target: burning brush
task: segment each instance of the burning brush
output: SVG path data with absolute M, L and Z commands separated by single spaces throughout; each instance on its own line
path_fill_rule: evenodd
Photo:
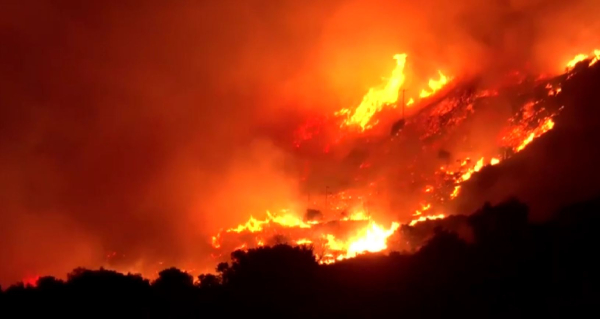
M 439 71 L 439 79 L 431 79 L 416 99 L 410 96 L 406 104 L 398 102 L 405 80 L 404 70 L 408 56 L 404 54 L 395 55 L 396 66 L 384 84 L 370 89 L 356 108 L 342 108 L 327 122 L 320 122 L 315 126 L 335 126 L 348 137 L 358 140 L 382 123 L 380 116 L 385 109 L 395 109 L 400 106 L 419 110 L 410 117 L 395 121 L 392 131 L 393 139 L 387 133 L 378 135 L 380 143 L 372 147 L 372 152 L 383 156 L 373 156 L 373 160 L 361 163 L 357 170 L 356 183 L 361 183 L 332 195 L 327 206 L 320 209 L 309 209 L 303 217 L 296 212 L 282 210 L 277 213 L 267 212 L 263 219 L 251 217 L 246 223 L 222 230 L 211 238 L 215 251 L 230 251 L 280 243 L 296 245 L 311 245 L 320 262 L 326 264 L 368 253 L 383 252 L 400 247 L 389 247 L 388 241 L 402 225 L 409 227 L 425 221 L 446 218 L 445 204 L 460 195 L 461 184 L 486 167 L 495 165 L 521 151 L 538 138 L 555 127 L 554 119 L 562 108 L 557 98 L 561 93 L 561 84 L 568 80 L 577 66 L 590 67 L 600 59 L 600 50 L 595 50 L 592 55 L 579 55 L 567 63 L 565 74 L 556 77 L 527 81 L 522 79 L 505 87 L 479 88 L 475 81 L 459 82 Z M 388 224 L 377 223 L 364 207 L 366 202 L 378 202 L 377 192 L 370 191 L 381 182 L 380 178 L 391 178 L 385 174 L 367 174 L 390 162 L 377 161 L 392 149 L 406 149 L 410 145 L 421 145 L 414 153 L 402 155 L 410 165 L 396 168 L 401 179 L 413 191 L 409 197 L 414 204 L 394 221 Z M 457 151 L 449 151 L 439 146 L 465 140 L 465 123 L 476 123 L 478 116 L 505 100 L 516 101 L 511 115 L 502 122 L 495 123 L 499 129 L 497 137 L 486 140 L 488 147 L 480 147 L 475 143 L 466 143 L 473 146 Z M 310 134 L 302 134 L 303 138 L 294 142 L 296 148 L 301 149 L 304 143 L 318 136 L 320 129 L 313 128 Z M 335 143 L 328 141 L 326 154 Z M 435 161 L 425 161 L 427 157 Z

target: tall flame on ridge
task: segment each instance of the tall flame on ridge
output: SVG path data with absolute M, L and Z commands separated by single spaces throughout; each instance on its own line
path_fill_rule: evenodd
M 392 105 L 394 108 L 399 96 L 399 90 L 404 83 L 405 79 L 404 70 L 406 63 L 407 54 L 397 54 L 393 56 L 396 61 L 396 66 L 387 82 L 383 87 L 375 88 L 370 88 L 360 104 L 353 112 L 349 109 L 345 108 L 337 112 L 336 115 L 343 115 L 347 116 L 344 122 L 345 125 L 359 125 L 363 131 L 371 127 L 370 121 L 373 115 L 380 110 L 386 105 Z
M 420 97 L 423 98 L 429 97 L 446 85 L 451 79 L 445 75 L 440 71 L 438 71 L 439 76 L 440 76 L 439 80 L 431 79 L 429 80 L 428 85 L 430 89 L 430 91 L 423 89 L 420 94 Z

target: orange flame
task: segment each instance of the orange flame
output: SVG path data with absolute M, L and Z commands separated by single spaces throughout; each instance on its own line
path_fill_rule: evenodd
M 596 49 L 594 49 L 592 55 L 584 54 L 582 53 L 577 55 L 567 62 L 566 65 L 567 70 L 572 69 L 579 63 L 589 59 L 590 61 L 588 65 L 591 66 L 598 62 L 600 58 L 600 50 Z
M 227 229 L 227 232 L 234 232 L 238 233 L 246 231 L 253 232 L 259 232 L 263 230 L 265 225 L 271 224 L 271 223 L 280 225 L 286 227 L 292 227 L 309 228 L 312 226 L 293 215 L 287 213 L 287 210 L 282 210 L 283 215 L 274 215 L 267 211 L 267 218 L 264 220 L 258 220 L 251 216 L 249 220 L 245 224 L 241 224 L 234 228 Z
M 337 222 L 351 222 L 352 227 L 357 227 L 353 233 L 343 235 L 324 232 L 326 221 L 304 221 L 283 209 L 280 214 L 275 215 L 267 211 L 267 217 L 262 220 L 252 217 L 245 223 L 225 231 L 229 233 L 255 233 L 275 229 L 275 235 L 298 235 L 291 242 L 297 245 L 314 245 L 316 251 L 322 249 L 317 256 L 320 263 L 328 264 L 341 260 L 355 257 L 368 252 L 381 252 L 388 249 L 388 240 L 400 226 L 400 222 L 393 222 L 389 228 L 377 224 L 365 210 L 356 210 L 349 215 L 337 220 Z M 342 126 L 357 125 L 364 131 L 377 123 L 371 118 L 384 107 L 388 106 L 395 109 L 399 91 L 405 81 L 404 70 L 407 54 L 401 54 L 394 57 L 397 63 L 391 77 L 380 88 L 371 88 L 363 98 L 362 102 L 355 110 L 343 109 L 335 114 L 345 116 Z M 435 174 L 445 183 L 450 182 L 450 189 L 439 184 L 427 185 L 422 190 L 424 198 L 434 197 L 438 202 L 455 199 L 460 194 L 461 185 L 486 166 L 498 165 L 505 154 L 490 154 L 497 156 L 491 157 L 474 154 L 479 159 L 473 163 L 469 157 L 461 162 L 450 163 Z M 520 113 L 510 120 L 510 131 L 502 137 L 502 145 L 518 152 L 527 147 L 533 140 L 554 128 L 553 114 L 547 115 L 540 108 L 537 101 L 531 101 L 523 105 Z M 446 218 L 445 214 L 425 215 L 435 210 L 429 202 L 422 201 L 414 211 L 412 220 L 408 221 L 408 225 L 413 226 L 421 222 Z M 428 84 L 429 89 L 421 91 L 420 98 L 427 98 L 440 90 L 453 79 L 439 71 L 439 80 L 431 79 Z M 337 211 L 346 210 L 353 197 L 362 201 L 362 196 L 341 192 L 337 194 L 339 202 L 329 206 Z M 247 249 L 251 246 L 264 246 L 264 233 L 240 245 L 236 249 Z M 475 97 L 493 96 L 498 95 L 497 91 L 489 90 L 475 93 Z M 212 238 L 214 248 L 221 248 L 220 233 Z M 558 94 L 561 88 L 548 84 L 546 88 L 552 91 L 551 96 Z M 595 63 L 600 56 L 600 51 L 596 50 L 590 63 Z M 364 162 L 359 167 L 364 170 L 371 164 Z M 581 61 L 588 60 L 587 56 L 574 59 Z M 409 98 L 408 105 L 414 104 L 414 99 Z M 310 229 L 310 231 L 299 231 L 302 229 Z M 280 228 L 268 228 L 276 225 Z M 574 66 L 577 62 L 568 63 Z
M 445 86 L 451 79 L 446 76 L 440 71 L 438 71 L 440 77 L 439 80 L 430 79 L 428 85 L 430 89 L 430 91 L 423 89 L 420 94 L 420 98 L 425 98 L 430 96 Z
M 343 221 L 347 221 L 350 220 L 355 221 L 359 221 L 370 220 L 370 216 L 368 216 L 365 212 L 361 210 L 354 213 L 347 217 L 342 218 Z
M 421 222 L 425 221 L 430 220 L 442 219 L 446 217 L 444 214 L 438 214 L 440 215 L 436 215 L 422 216 L 416 219 L 412 220 L 409 224 L 409 226 L 413 226 L 418 223 Z
M 308 245 L 312 244 L 312 241 L 310 239 L 302 238 L 304 239 L 300 239 L 295 241 L 296 245 Z
M 396 222 L 392 223 L 391 227 L 386 229 L 374 222 L 370 222 L 366 227 L 358 231 L 356 235 L 345 241 L 338 239 L 333 235 L 327 234 L 322 237 L 326 240 L 325 246 L 330 252 L 326 254 L 321 258 L 320 263 L 325 264 L 329 264 L 341 260 L 355 257 L 361 254 L 368 252 L 374 253 L 383 251 L 387 249 L 387 240 L 401 225 Z
M 522 150 L 530 143 L 536 138 L 542 135 L 553 128 L 554 127 L 554 123 L 552 119 L 551 118 L 547 118 L 541 125 L 528 135 L 526 139 L 523 141 L 521 143 L 516 149 L 517 153 L 518 152 Z
M 393 56 L 396 61 L 396 66 L 386 84 L 378 88 L 370 88 L 360 104 L 353 113 L 348 109 L 342 109 L 335 114 L 348 116 L 343 123 L 348 126 L 353 125 L 359 125 L 363 131 L 371 127 L 370 121 L 374 114 L 382 109 L 386 105 L 391 105 L 394 107 L 398 99 L 399 91 L 405 80 L 404 70 L 406 63 L 407 54 L 397 54 Z

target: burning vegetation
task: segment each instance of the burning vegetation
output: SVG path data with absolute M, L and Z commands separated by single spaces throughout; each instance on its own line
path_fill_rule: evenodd
M 416 4 L 409 1 L 285 1 L 243 1 L 234 5 L 221 1 L 171 2 L 149 1 L 132 6 L 121 2 L 47 2 L 36 7 L 16 1 L 0 13 L 6 50 L 0 50 L 1 115 L 0 120 L 0 249 L 5 260 L 0 266 L 1 288 L 18 281 L 44 290 L 45 275 L 61 276 L 74 267 L 103 268 L 157 279 L 161 270 L 174 266 L 191 275 L 211 272 L 222 285 L 226 268 L 214 269 L 218 263 L 269 250 L 300 251 L 312 266 L 327 274 L 368 259 L 417 258 L 439 227 L 455 232 L 469 243 L 478 243 L 467 216 L 488 201 L 495 205 L 512 195 L 531 208 L 530 221 L 538 222 L 565 204 L 583 200 L 598 191 L 600 151 L 592 144 L 597 133 L 593 106 L 599 103 L 586 93 L 597 91 L 600 51 L 589 46 L 598 44 L 598 1 L 432 1 Z
M 396 65 L 390 76 L 379 86 L 369 89 L 357 107 L 340 109 L 331 116 L 310 120 L 298 129 L 297 139 L 292 143 L 299 152 L 311 143 L 319 145 L 325 155 L 333 153 L 347 141 L 363 143 L 368 151 L 376 155 L 363 157 L 354 167 L 355 176 L 351 184 L 336 190 L 327 188 L 324 203 L 309 199 L 306 212 L 283 209 L 259 218 L 252 216 L 247 221 L 218 232 L 212 237 L 213 257 L 222 260 L 229 252 L 282 243 L 312 246 L 320 264 L 328 264 L 362 254 L 414 249 L 414 244 L 402 236 L 400 229 L 430 220 L 442 219 L 457 212 L 449 211 L 447 204 L 461 194 L 461 185 L 487 166 L 494 166 L 522 151 L 536 139 L 553 129 L 563 107 L 560 102 L 561 87 L 581 65 L 592 66 L 598 61 L 600 51 L 596 50 L 591 55 L 579 54 L 566 64 L 565 73 L 557 76 L 532 76 L 518 72 L 509 74 L 505 84 L 490 87 L 475 78 L 453 78 L 439 71 L 438 78 L 431 78 L 417 97 L 405 96 L 405 68 L 411 63 L 408 54 L 395 54 Z M 398 175 L 401 189 L 412 189 L 402 194 L 407 198 L 401 211 L 395 212 L 393 221 L 382 221 L 377 218 L 377 207 L 371 209 L 371 203 L 381 201 L 379 185 L 387 185 Z M 510 104 L 510 109 L 501 120 L 496 115 L 494 127 L 472 142 L 464 128 L 477 123 L 479 114 L 492 113 L 498 104 Z M 414 151 L 402 154 L 404 163 L 410 163 L 394 175 L 388 173 L 389 159 L 398 155 L 393 149 L 409 149 Z M 337 131 L 335 141 L 322 138 L 322 131 Z M 392 134 L 385 128 L 392 126 Z

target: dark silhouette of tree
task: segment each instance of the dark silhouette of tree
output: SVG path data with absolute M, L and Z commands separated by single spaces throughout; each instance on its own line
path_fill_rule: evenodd
M 48 290 L 50 291 L 60 289 L 64 288 L 65 282 L 61 280 L 51 276 L 46 276 L 44 277 L 40 277 L 37 281 L 37 288 L 40 290 Z
M 159 277 L 151 285 L 157 299 L 162 301 L 156 305 L 155 311 L 163 316 L 167 316 L 184 317 L 191 316 L 199 310 L 192 306 L 197 297 L 197 288 L 194 284 L 193 277 L 189 274 L 176 268 L 172 267 L 159 272 Z
M 158 289 L 173 290 L 179 290 L 188 289 L 193 287 L 193 277 L 187 273 L 180 270 L 176 268 L 172 267 L 164 270 L 159 273 L 159 277 L 153 282 L 153 286 Z
M 479 318 L 490 317 L 574 316 L 573 308 L 588 311 L 596 309 L 600 279 L 595 251 L 600 243 L 600 234 L 596 230 L 600 221 L 600 198 L 568 207 L 556 215 L 558 219 L 542 224 L 532 224 L 527 221 L 527 206 L 512 199 L 494 206 L 487 204 L 472 215 L 420 223 L 406 229 L 418 233 L 423 243 L 415 253 L 368 254 L 329 265 L 318 265 L 310 248 L 282 245 L 232 252 L 230 262 L 219 263 L 214 274 L 201 274 L 195 284 L 192 275 L 175 268 L 164 269 L 151 284 L 138 275 L 124 274 L 104 269 L 93 270 L 78 268 L 69 273 L 66 281 L 50 277 L 39 277 L 36 288 L 19 283 L 0 293 L 0 309 L 9 313 L 18 313 L 25 317 L 114 317 L 185 318 L 225 316 L 229 317 L 294 318 L 375 318 L 401 315 L 405 317 L 431 317 L 454 316 Z M 474 241 L 465 241 L 457 230 L 466 225 L 472 228 Z
M 469 217 L 469 221 L 473 228 L 476 241 L 480 243 L 486 242 L 490 240 L 520 240 L 528 225 L 528 207 L 524 204 L 513 198 L 512 198 L 496 206 L 491 206 L 490 203 L 485 203 L 484 207 Z
M 276 245 L 272 247 L 263 247 L 246 251 L 236 251 L 231 254 L 231 264 L 220 264 L 217 269 L 225 285 L 236 293 L 232 297 L 235 303 L 242 305 L 242 309 L 250 308 L 254 305 L 269 301 L 269 308 L 264 310 L 273 315 L 283 315 L 288 316 L 292 314 L 302 316 L 308 314 L 308 310 L 301 305 L 311 300 L 311 293 L 314 289 L 315 280 L 318 268 L 317 264 L 310 248 L 304 246 L 300 247 L 293 247 L 286 245 Z
M 200 274 L 198 278 L 199 283 L 198 286 L 203 289 L 210 289 L 221 286 L 221 281 L 219 277 L 212 274 Z

